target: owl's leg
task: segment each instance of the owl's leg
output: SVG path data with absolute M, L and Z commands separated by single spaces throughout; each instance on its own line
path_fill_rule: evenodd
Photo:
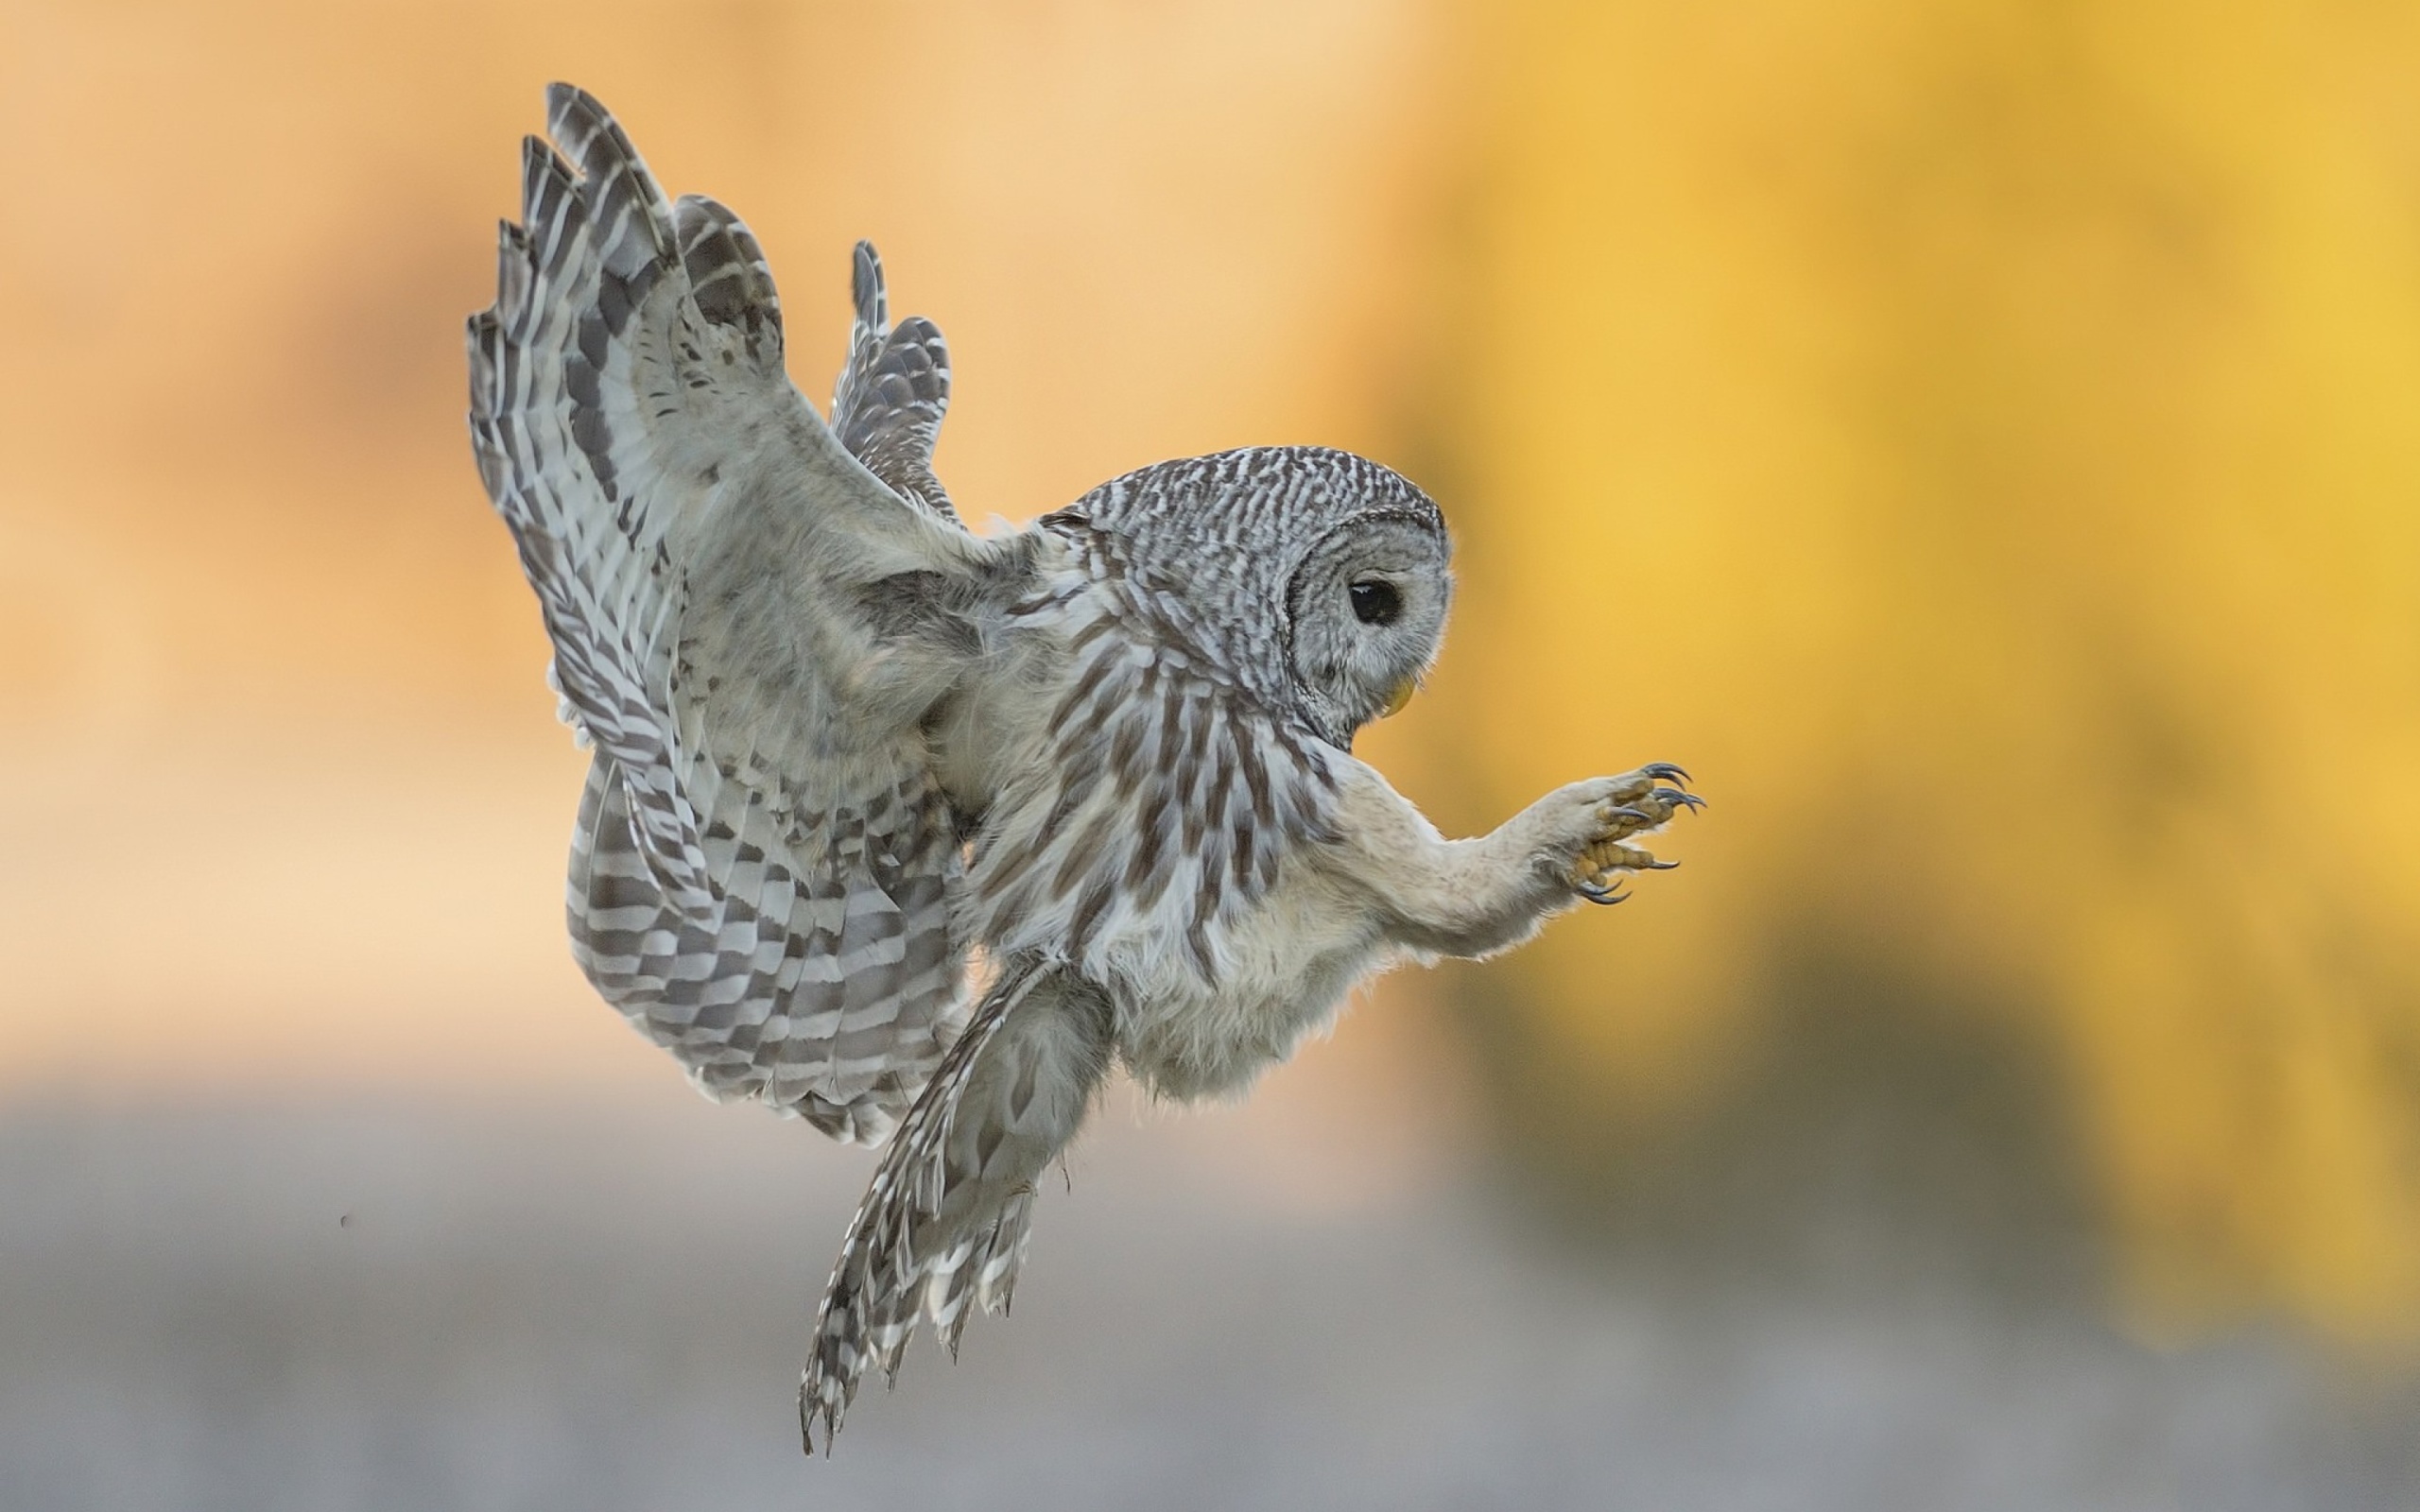
M 1354 881 L 1375 897 L 1387 938 L 1419 953 L 1467 957 L 1485 956 L 1526 940 L 1547 918 L 1579 901 L 1618 902 L 1620 878 L 1632 871 L 1669 868 L 1633 841 L 1664 827 L 1677 812 L 1703 806 L 1702 800 L 1680 786 L 1685 773 L 1661 762 L 1621 776 L 1578 782 L 1547 795 L 1485 837 L 1444 840 L 1417 810 L 1367 766 L 1349 769 L 1342 792 L 1342 844 L 1332 852 Z
M 826 1454 L 863 1372 L 871 1366 L 893 1373 L 919 1322 L 930 1319 L 954 1350 L 975 1305 L 990 1312 L 1006 1308 L 1027 1240 L 1036 1181 L 1076 1133 L 1111 1061 L 1112 1009 L 1098 987 L 1028 959 L 1008 964 L 888 1146 L 850 1230 L 820 1312 L 800 1397 L 802 1435 L 808 1453 L 814 1452 L 814 1425 L 822 1421 Z

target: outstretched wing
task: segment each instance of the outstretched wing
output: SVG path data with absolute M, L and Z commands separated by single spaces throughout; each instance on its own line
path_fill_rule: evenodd
M 686 1063 L 700 1088 L 720 1098 L 760 1098 L 844 1139 L 878 1141 L 929 1076 L 959 1025 L 962 947 L 951 935 L 947 899 L 959 865 L 957 819 L 934 778 L 919 722 L 959 675 L 975 631 L 950 612 L 1016 568 L 1017 544 L 992 545 L 902 502 L 840 446 L 785 376 L 780 306 L 757 243 L 731 212 L 702 198 L 668 204 L 616 122 L 585 93 L 557 84 L 547 94 L 554 149 L 534 137 L 525 145 L 522 223 L 501 228 L 497 302 L 470 321 L 471 431 L 484 483 L 513 536 L 553 643 L 558 688 L 596 751 L 575 837 L 567 904 L 575 956 L 600 994 Z
M 905 499 L 955 524 L 959 520 L 931 467 L 931 457 L 949 399 L 950 369 L 946 346 L 938 328 L 928 319 L 913 316 L 894 328 L 890 324 L 886 286 L 880 260 L 872 243 L 859 240 L 855 249 L 851 289 L 856 311 L 849 359 L 837 384 L 832 405 L 832 428 L 848 451 Z

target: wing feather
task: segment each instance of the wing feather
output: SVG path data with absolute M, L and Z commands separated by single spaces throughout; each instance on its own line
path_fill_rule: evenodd
M 962 945 L 950 927 L 949 894 L 959 879 L 958 819 L 935 778 L 919 720 L 963 670 L 924 617 L 869 613 L 912 581 L 919 603 L 968 598 L 1013 569 L 1014 549 L 980 541 L 927 508 L 913 507 L 838 443 L 785 376 L 781 307 L 762 250 L 738 217 L 710 199 L 667 201 L 621 128 L 592 96 L 559 84 L 547 92 L 552 146 L 534 137 L 525 146 L 521 222 L 500 232 L 497 303 L 470 320 L 471 430 L 483 481 L 513 537 L 555 650 L 552 680 L 596 753 L 575 833 L 567 906 L 576 959 L 603 996 L 682 1060 L 710 1095 L 760 1098 L 845 1139 L 879 1140 L 917 1093 L 961 1023 Z
M 961 523 L 930 463 L 949 398 L 951 372 L 947 347 L 937 325 L 914 316 L 894 327 L 890 323 L 886 281 L 879 257 L 871 242 L 859 241 L 853 255 L 852 292 L 856 312 L 849 359 L 836 386 L 832 407 L 833 429 L 845 447 L 903 498 L 950 524 Z

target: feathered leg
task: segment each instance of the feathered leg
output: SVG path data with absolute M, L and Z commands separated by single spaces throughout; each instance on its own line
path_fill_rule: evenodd
M 1111 1062 L 1113 1014 L 1098 988 L 1029 958 L 1009 963 L 887 1148 L 854 1221 L 820 1311 L 799 1400 L 804 1449 L 813 1454 L 815 1423 L 821 1419 L 826 1455 L 861 1376 L 871 1366 L 892 1374 L 920 1320 L 930 1319 L 955 1352 L 959 1332 L 977 1304 L 989 1312 L 1006 1307 L 1027 1240 L 1036 1179 L 1074 1136 Z
M 1676 766 L 1657 762 L 1622 776 L 1590 779 L 1552 791 L 1485 836 L 1449 841 L 1374 771 L 1357 764 L 1345 769 L 1338 827 L 1343 842 L 1318 851 L 1319 860 L 1381 900 L 1388 937 L 1417 952 L 1476 959 L 1510 948 L 1533 935 L 1546 919 L 1583 899 L 1600 904 L 1621 901 L 1620 880 L 1634 872 L 1671 867 L 1634 842 L 1662 830 L 1678 813 L 1703 808 L 1703 800 L 1681 785 L 1687 775 Z

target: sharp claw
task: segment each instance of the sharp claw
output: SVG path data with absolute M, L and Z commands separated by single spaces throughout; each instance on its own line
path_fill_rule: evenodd
M 1608 906 L 1627 901 L 1629 895 L 1620 891 L 1618 882 L 1612 888 L 1601 887 L 1589 884 L 1580 884 L 1575 889 L 1581 897 L 1592 903 Z
M 1644 869 L 1664 870 L 1674 869 L 1678 868 L 1680 863 L 1674 860 L 1653 860 L 1645 864 Z
M 1640 768 L 1640 773 L 1652 779 L 1671 782 L 1685 785 L 1689 780 L 1689 774 L 1683 768 L 1671 763 L 1656 762 Z
M 1652 816 L 1634 807 L 1625 805 L 1616 807 L 1608 811 L 1608 817 L 1623 817 L 1632 819 L 1642 825 L 1649 825 L 1655 822 Z
M 1705 807 L 1705 800 L 1697 795 L 1684 791 L 1666 791 L 1663 795 L 1663 799 L 1677 808 L 1685 808 L 1694 811 Z

